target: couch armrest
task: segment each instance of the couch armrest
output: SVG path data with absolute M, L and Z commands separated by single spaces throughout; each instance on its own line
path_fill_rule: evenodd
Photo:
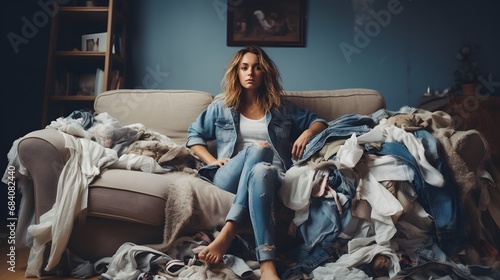
M 40 216 L 52 208 L 56 198 L 58 179 L 65 164 L 69 157 L 69 150 L 65 148 L 65 141 L 63 136 L 57 129 L 40 129 L 27 134 L 20 141 L 18 147 L 19 158 L 28 171 L 32 179 L 34 190 L 35 212 L 36 223 L 38 223 Z
M 465 163 L 471 172 L 476 172 L 476 171 L 488 156 L 488 147 L 481 134 L 476 130 L 471 130 L 464 131 L 456 131 L 450 138 L 451 144 L 455 150 Z

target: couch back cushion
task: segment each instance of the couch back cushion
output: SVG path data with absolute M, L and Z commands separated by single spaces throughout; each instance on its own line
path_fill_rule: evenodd
M 317 113 L 319 117 L 329 121 L 333 120 L 345 114 L 358 114 L 367 115 L 386 107 L 385 99 L 378 91 L 370 89 L 356 88 L 350 89 L 325 90 L 305 91 L 290 91 L 286 92 L 286 98 L 291 100 L 296 104 L 301 107 Z
M 179 144 L 184 144 L 186 140 L 188 127 L 209 104 L 213 101 L 214 95 L 206 92 L 191 90 L 169 90 L 119 89 L 105 92 L 97 96 L 94 105 L 94 109 L 96 113 L 106 112 L 120 121 L 123 125 L 140 123 L 151 129 L 167 136 Z M 310 110 L 318 114 L 322 118 L 329 121 L 349 113 L 356 113 L 365 115 L 370 114 L 386 106 L 383 96 L 377 91 L 369 89 L 354 88 L 350 89 L 304 91 L 289 91 L 284 95 L 299 106 Z
M 191 90 L 169 90 L 120 89 L 105 92 L 97 96 L 93 106 L 96 113 L 106 112 L 120 121 L 122 125 L 141 123 L 147 128 L 168 136 L 175 142 L 179 144 L 184 144 L 186 140 L 187 128 L 198 116 L 213 100 L 213 95 L 206 92 Z

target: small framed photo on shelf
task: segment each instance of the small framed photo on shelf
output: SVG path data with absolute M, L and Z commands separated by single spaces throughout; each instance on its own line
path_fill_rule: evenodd
M 82 36 L 81 45 L 82 43 L 82 51 L 89 51 L 104 52 L 106 51 L 107 41 L 107 34 L 108 33 L 104 32 L 102 33 L 86 34 Z

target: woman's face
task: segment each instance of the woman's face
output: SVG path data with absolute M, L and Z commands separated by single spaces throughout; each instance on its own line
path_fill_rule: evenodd
M 252 53 L 248 52 L 249 53 L 244 54 L 240 62 L 238 72 L 238 76 L 240 83 L 245 90 L 249 91 L 254 91 L 258 89 L 261 85 L 263 81 L 264 74 L 259 63 L 258 56 Z

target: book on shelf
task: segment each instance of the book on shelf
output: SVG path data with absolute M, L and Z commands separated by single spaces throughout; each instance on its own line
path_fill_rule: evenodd
M 117 88 L 115 89 L 120 89 L 124 88 L 124 79 L 123 77 L 119 77 L 117 85 Z
M 110 84 L 109 89 L 112 90 L 120 89 L 124 88 L 124 77 L 119 74 L 121 74 L 120 70 L 113 70 L 110 74 Z
M 78 87 L 78 78 L 76 74 L 72 72 L 61 72 L 57 74 L 56 74 L 53 91 L 54 91 L 54 95 L 62 96 L 75 95 L 77 91 Z
M 96 96 L 103 92 L 104 78 L 104 71 L 102 70 L 103 69 L 97 68 L 95 76 L 95 86 L 94 95 L 96 95 Z
M 112 48 L 111 52 L 112 54 L 121 55 L 122 45 L 122 39 L 120 34 L 113 34 L 112 38 L 113 40 L 112 44 Z
M 110 85 L 109 89 L 112 90 L 118 89 L 120 84 L 120 71 L 118 70 L 112 70 L 110 74 Z
M 56 75 L 54 79 L 54 85 L 53 94 L 57 96 L 61 96 L 68 95 L 68 90 L 67 85 L 68 87 L 66 76 L 67 73 L 56 73 Z

